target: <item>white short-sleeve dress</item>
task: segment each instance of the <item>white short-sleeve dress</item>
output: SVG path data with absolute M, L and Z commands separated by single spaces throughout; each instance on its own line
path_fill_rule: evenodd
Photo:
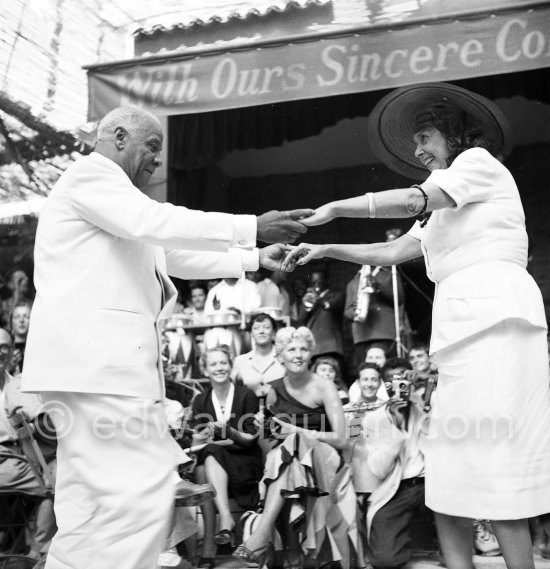
M 517 187 L 509 171 L 484 149 L 474 148 L 462 152 L 447 169 L 433 171 L 427 181 L 438 186 L 453 198 L 456 207 L 434 211 L 423 229 L 417 222 L 408 234 L 420 240 L 429 278 L 436 284 L 430 351 L 439 369 L 439 384 L 434 396 L 429 428 L 422 445 L 426 463 L 426 503 L 433 511 L 451 515 L 487 519 L 520 519 L 550 512 L 550 395 L 545 314 L 540 290 L 527 271 L 527 240 L 524 215 Z

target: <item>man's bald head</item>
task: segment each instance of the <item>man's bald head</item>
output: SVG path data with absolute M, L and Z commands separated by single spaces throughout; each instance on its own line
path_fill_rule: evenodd
M 155 169 L 161 165 L 160 155 L 163 139 L 162 129 L 159 120 L 152 114 L 136 106 L 129 105 L 116 108 L 103 117 L 98 126 L 95 151 L 110 159 L 121 167 L 135 186 L 141 189 L 146 185 Z
M 148 129 L 153 125 L 160 130 L 161 126 L 159 120 L 152 114 L 134 105 L 126 105 L 114 109 L 105 115 L 98 124 L 97 132 L 96 143 L 114 138 L 116 127 L 122 127 L 131 132 Z

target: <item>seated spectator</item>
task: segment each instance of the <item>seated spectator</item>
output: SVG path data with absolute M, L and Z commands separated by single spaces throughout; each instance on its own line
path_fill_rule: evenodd
M 21 301 L 13 307 L 11 319 L 11 331 L 13 338 L 14 347 L 11 362 L 10 373 L 15 374 L 21 373 L 23 367 L 24 355 L 31 311 L 31 303 L 27 301 Z
M 9 271 L 6 277 L 6 283 L 9 296 L 2 301 L 2 317 L 4 326 L 9 327 L 10 325 L 12 312 L 14 307 L 21 302 L 27 302 L 32 305 L 33 299 L 33 293 L 31 280 L 25 271 L 19 267 L 15 267 Z
M 405 438 L 400 454 L 393 468 L 382 483 L 371 493 L 366 519 L 367 523 L 368 555 L 374 569 L 383 568 L 401 568 L 410 560 L 412 552 L 411 535 L 411 521 L 414 515 L 420 511 L 426 512 L 424 489 L 424 458 L 419 447 L 419 439 L 427 416 L 424 410 L 424 386 L 417 389 L 411 384 L 410 401 L 391 396 L 388 408 L 393 417 L 394 425 L 401 430 Z M 394 376 L 402 374 L 411 367 L 408 361 L 400 358 L 392 358 L 387 361 L 383 369 L 383 378 L 386 385 L 391 385 Z
M 34 423 L 38 434 L 43 435 L 39 440 L 41 450 L 48 464 L 50 478 L 54 483 L 56 470 L 55 449 L 55 434 L 42 411 L 42 401 L 36 394 L 21 393 L 20 376 L 13 376 L 7 372 L 13 345 L 11 335 L 5 330 L 0 328 L 0 402 L 0 452 L 4 455 L 0 460 L 0 489 L 4 492 L 14 492 L 26 494 L 36 499 L 31 515 L 31 525 L 28 529 L 30 551 L 29 556 L 38 560 L 47 553 L 51 539 L 57 530 L 53 506 L 53 497 L 45 493 L 42 487 L 22 453 L 17 442 L 18 438 L 12 424 L 16 408 L 20 409 L 28 421 Z
M 192 281 L 189 285 L 191 307 L 185 309 L 185 313 L 189 315 L 193 318 L 193 324 L 200 324 L 206 321 L 205 307 L 207 292 L 207 288 L 205 283 L 201 281 Z
M 322 356 L 315 360 L 311 370 L 314 373 L 329 380 L 335 384 L 341 401 L 343 405 L 347 404 L 349 402 L 349 398 L 347 390 L 342 378 L 341 368 L 339 363 L 336 359 L 329 356 Z
M 233 365 L 232 378 L 254 392 L 261 402 L 265 401 L 265 397 L 269 389 L 269 383 L 274 380 L 282 378 L 285 372 L 284 368 L 277 358 L 273 342 L 275 337 L 276 325 L 275 320 L 267 314 L 261 313 L 251 317 L 251 336 L 254 347 L 250 352 L 237 356 Z
M 365 362 L 375 363 L 377 365 L 382 369 L 385 365 L 387 360 L 387 356 L 385 350 L 380 346 L 376 345 L 370 347 L 367 351 L 365 357 Z
M 245 314 L 249 314 L 259 309 L 261 304 L 261 297 L 256 283 L 248 279 L 225 278 L 211 289 L 208 292 L 205 304 L 205 312 L 207 316 L 221 310 L 233 309 L 243 313 L 243 304 Z
M 174 506 L 169 522 L 168 531 L 163 552 L 158 556 L 158 565 L 163 569 L 170 567 L 181 567 L 182 559 L 177 549 L 177 545 L 186 540 L 198 532 L 198 526 L 193 512 L 190 508 Z M 176 436 L 184 431 L 183 427 L 186 423 L 184 404 L 189 404 L 190 396 L 185 387 L 172 381 L 166 381 L 166 396 L 163 401 L 163 405 L 168 425 L 172 433 Z M 213 488 L 209 485 L 195 486 L 192 503 L 197 504 L 201 499 L 196 497 L 203 493 L 205 502 L 213 498 Z M 175 470 L 173 477 L 176 487 L 176 494 L 180 485 L 184 485 L 191 496 L 192 486 L 188 481 L 182 479 Z M 192 464 L 192 460 L 187 453 L 180 449 L 175 461 L 180 465 Z
M 379 398 L 378 393 L 382 380 L 381 370 L 376 364 L 364 362 L 360 365 L 358 382 L 361 390 L 359 401 L 343 406 L 351 428 L 358 424 L 361 431 L 354 436 L 352 429 L 351 433 L 354 437 L 350 460 L 351 460 L 354 487 L 363 505 L 372 492 L 377 489 L 394 467 L 406 438 L 396 426 L 392 416 L 387 407 L 388 401 Z
M 262 454 L 257 442 L 257 428 L 254 422 L 254 416 L 259 410 L 258 400 L 255 394 L 245 387 L 234 385 L 230 379 L 232 360 L 229 349 L 225 345 L 206 350 L 203 356 L 203 366 L 210 381 L 210 387 L 204 394 L 200 394 L 193 400 L 191 425 L 194 429 L 193 444 L 210 443 L 217 441 L 228 441 L 230 445 L 209 444 L 198 453 L 196 475 L 198 482 L 210 482 L 217 492 L 214 500 L 219 516 L 219 530 L 215 535 L 215 516 L 212 501 L 201 506 L 204 517 L 204 535 L 202 556 L 197 567 L 213 568 L 215 564 L 216 546 L 234 542 L 234 523 L 229 504 L 229 497 L 233 497 L 242 508 L 255 508 L 258 502 L 258 485 L 262 472 Z
M 386 354 L 382 347 L 376 345 L 369 348 L 366 353 L 365 362 L 375 364 L 381 369 L 383 368 L 386 362 Z M 361 391 L 358 380 L 355 380 L 350 387 L 348 393 L 350 402 L 354 403 L 359 401 L 361 397 Z M 383 399 L 388 399 L 384 385 L 381 385 L 378 396 Z
M 437 373 L 437 369 L 432 363 L 430 359 L 428 346 L 420 344 L 410 348 L 408 355 L 408 359 L 414 371 L 423 379 L 427 379 L 429 376 Z
M 277 521 L 285 545 L 286 567 L 298 568 L 303 567 L 302 553 L 305 549 L 311 557 L 319 561 L 339 561 L 344 569 L 350 568 L 350 542 L 358 547 L 355 515 L 356 497 L 351 480 L 349 467 L 342 460 L 341 452 L 347 445 L 344 414 L 335 385 L 308 370 L 315 344 L 311 331 L 306 328 L 285 327 L 278 331 L 275 341 L 278 356 L 286 371 L 285 378 L 272 382 L 267 398 L 267 413 L 264 419 L 264 427 L 272 427 L 276 445 L 267 455 L 263 479 L 260 484 L 260 493 L 263 510 L 257 517 L 252 534 L 233 554 L 247 567 L 263 567 L 263 561 Z

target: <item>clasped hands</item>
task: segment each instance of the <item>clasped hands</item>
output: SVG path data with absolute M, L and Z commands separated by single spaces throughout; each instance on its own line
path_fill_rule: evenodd
M 304 243 L 294 247 L 288 244 L 306 232 L 308 227 L 324 224 L 333 219 L 333 215 L 329 207 L 325 205 L 315 210 L 311 209 L 298 209 L 284 212 L 276 211 L 271 211 L 257 217 L 258 229 L 257 239 L 261 241 L 274 244 L 260 249 L 260 266 L 272 271 L 283 270 L 289 272 L 293 271 L 296 265 L 302 265 L 314 259 L 322 257 L 321 246 Z
M 225 439 L 228 437 L 228 433 L 231 427 L 224 422 L 218 421 L 212 421 L 201 425 L 194 429 L 193 438 L 193 445 L 194 445 L 212 442 L 215 440 Z

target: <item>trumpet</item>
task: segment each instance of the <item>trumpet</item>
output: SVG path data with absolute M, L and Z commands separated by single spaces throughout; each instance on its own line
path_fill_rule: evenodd
M 312 310 L 319 300 L 321 291 L 316 287 L 309 287 L 306 292 L 302 298 L 302 303 L 308 313 Z
M 370 265 L 363 265 L 360 270 L 359 282 L 355 310 L 354 321 L 360 323 L 364 323 L 367 318 L 370 302 L 370 296 L 377 291 L 376 288 L 376 282 Z

